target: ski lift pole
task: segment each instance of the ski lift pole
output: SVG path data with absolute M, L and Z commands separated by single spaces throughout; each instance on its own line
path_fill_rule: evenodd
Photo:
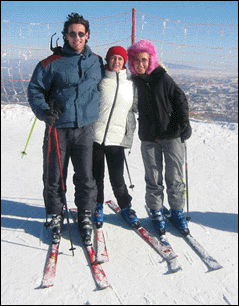
M 31 128 L 28 138 L 23 151 L 21 152 L 22 156 L 21 158 L 23 158 L 23 156 L 27 154 L 26 151 L 26 149 L 27 147 L 32 133 L 37 119 L 37 117 L 35 117 L 34 121 Z

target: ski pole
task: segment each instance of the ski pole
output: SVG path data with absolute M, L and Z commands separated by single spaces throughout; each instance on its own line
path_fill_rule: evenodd
M 186 220 L 189 221 L 191 220 L 191 217 L 189 215 L 189 195 L 188 180 L 188 170 L 187 155 L 187 149 L 186 142 L 184 142 L 185 146 L 185 165 L 186 181 L 186 193 L 187 209 L 187 215 Z
M 130 183 L 129 189 L 130 187 L 133 191 L 134 186 L 135 187 L 132 183 L 130 174 L 129 170 L 128 165 L 125 154 L 124 153 L 124 158 L 125 162 L 128 175 Z
M 62 185 L 63 200 L 66 211 L 67 220 L 69 233 L 71 245 L 70 251 L 71 250 L 74 257 L 74 249 L 75 249 L 73 245 L 72 238 L 71 230 L 69 221 L 69 217 L 67 205 L 66 198 L 66 192 L 64 180 L 63 171 L 61 156 L 59 142 L 57 130 L 55 127 L 53 127 L 57 152 L 59 166 L 61 179 Z
M 23 151 L 21 152 L 22 156 L 21 158 L 23 158 L 23 156 L 27 154 L 26 151 L 26 149 L 30 139 L 32 133 L 37 119 L 37 117 L 35 117 L 34 121 L 31 128 L 27 141 Z
M 45 190 L 46 214 L 46 221 L 44 225 L 46 227 L 47 227 L 51 224 L 48 221 L 47 207 L 48 205 L 48 196 L 49 178 L 49 167 L 50 157 L 52 141 L 52 126 L 49 126 L 48 133 L 48 137 L 47 154 L 47 158 L 46 163 L 47 161 L 46 170 L 46 177 Z
M 46 128 L 48 128 L 48 135 L 47 152 L 47 158 L 46 163 L 47 161 L 46 170 L 46 174 L 45 189 L 44 194 L 45 192 L 45 197 L 46 215 L 46 221 L 44 225 L 46 227 L 50 226 L 50 222 L 48 222 L 47 205 L 48 207 L 48 198 L 49 180 L 49 170 L 50 156 L 52 144 L 52 131 L 53 127 L 50 125 L 46 124 Z M 51 114 L 53 111 L 53 101 L 49 101 L 49 103 Z

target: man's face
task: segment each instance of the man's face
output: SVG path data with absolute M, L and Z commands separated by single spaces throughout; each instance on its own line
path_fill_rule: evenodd
M 73 24 L 68 27 L 68 32 L 66 35 L 66 39 L 68 40 L 69 44 L 73 49 L 79 53 L 81 53 L 82 52 L 89 37 L 89 33 L 85 33 L 85 26 L 81 24 Z M 81 36 L 83 37 L 80 37 Z

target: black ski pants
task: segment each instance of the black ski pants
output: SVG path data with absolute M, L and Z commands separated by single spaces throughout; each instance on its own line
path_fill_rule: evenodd
M 104 203 L 104 186 L 105 164 L 105 156 L 107 162 L 110 181 L 115 197 L 121 209 L 126 207 L 131 203 L 132 198 L 129 194 L 125 183 L 123 173 L 124 175 L 124 159 L 125 157 L 124 152 L 124 148 L 119 146 L 107 146 L 101 145 L 97 143 L 94 143 L 93 150 L 93 175 L 96 181 L 98 192 L 97 199 L 97 203 Z
M 96 205 L 97 187 L 93 177 L 92 168 L 93 141 L 92 134 L 92 127 L 87 125 L 79 128 L 65 128 L 63 129 L 57 128 L 62 164 L 64 181 L 66 185 L 67 171 L 70 158 L 71 159 L 74 171 L 73 180 L 75 187 L 75 203 L 80 214 L 87 210 L 94 212 Z M 49 127 L 46 127 L 43 148 L 43 176 L 44 188 L 43 193 L 47 214 L 60 214 L 62 211 L 64 203 L 60 170 L 58 160 L 56 142 L 53 130 L 51 134 L 51 146 L 49 149 L 48 145 Z M 47 163 L 49 168 L 49 169 L 47 178 Z M 50 149 L 50 155 L 48 161 L 48 153 Z

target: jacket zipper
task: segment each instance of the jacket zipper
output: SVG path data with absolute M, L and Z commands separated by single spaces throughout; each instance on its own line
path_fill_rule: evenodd
M 106 127 L 105 132 L 102 143 L 102 145 L 104 145 L 106 138 L 107 133 L 109 128 L 109 126 L 113 113 L 113 111 L 115 107 L 117 97 L 118 93 L 119 83 L 119 72 L 116 72 L 116 77 L 117 83 L 116 90 L 113 103 L 112 106 L 109 116 Z

